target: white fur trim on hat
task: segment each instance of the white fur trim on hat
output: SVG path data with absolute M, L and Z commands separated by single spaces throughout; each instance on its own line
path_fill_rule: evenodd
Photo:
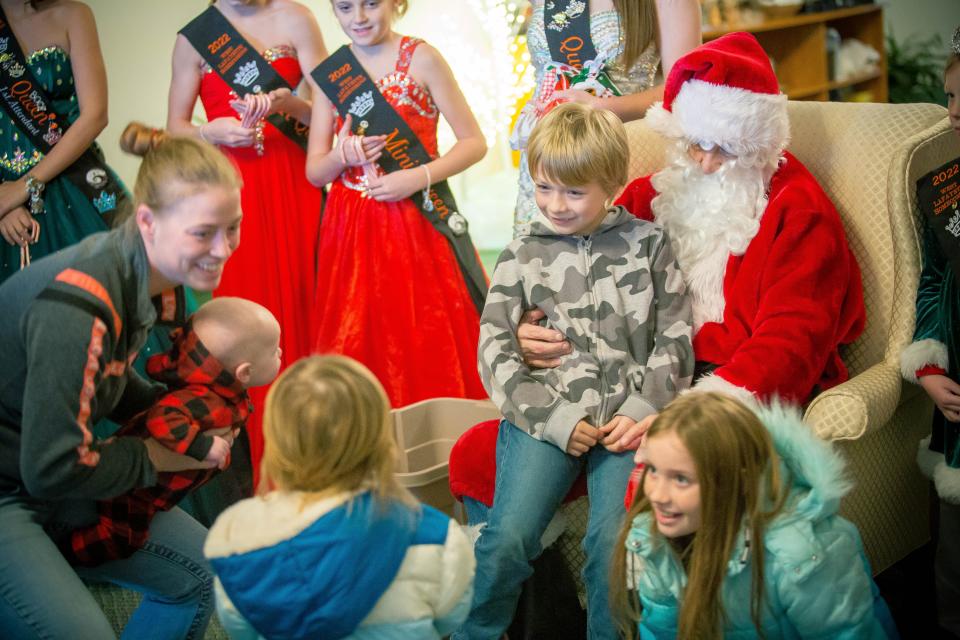
M 668 138 L 677 139 L 684 137 L 684 133 L 680 126 L 679 120 L 669 111 L 664 108 L 662 101 L 658 101 L 648 108 L 644 117 L 644 121 L 650 129 Z
M 704 376 L 699 379 L 694 386 L 687 390 L 687 393 L 700 392 L 716 392 L 728 395 L 752 407 L 756 406 L 757 401 L 755 396 L 749 389 L 732 384 L 717 374 L 713 373 Z
M 924 339 L 912 343 L 903 349 L 900 355 L 900 365 L 902 377 L 910 382 L 917 383 L 916 371 L 929 365 L 934 365 L 946 370 L 948 369 L 949 359 L 946 345 L 938 340 L 930 339 Z
M 929 450 L 930 436 L 920 441 L 917 460 L 922 472 L 933 480 L 939 497 L 950 504 L 960 504 L 960 469 L 951 467 L 946 464 L 943 454 Z
M 684 83 L 671 106 L 671 111 L 666 111 L 659 103 L 649 109 L 646 118 L 650 127 L 664 135 L 675 138 L 683 136 L 695 141 L 708 142 L 722 146 L 740 156 L 779 156 L 788 144 L 790 136 L 789 118 L 787 112 L 787 97 L 783 94 L 763 94 L 735 87 L 714 84 L 692 78 Z

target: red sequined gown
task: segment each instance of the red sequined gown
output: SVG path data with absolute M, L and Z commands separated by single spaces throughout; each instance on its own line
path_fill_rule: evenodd
M 305 152 L 271 124 L 261 120 L 262 144 L 244 148 L 220 147 L 236 165 L 243 177 L 241 243 L 226 264 L 220 286 L 214 292 L 214 296 L 238 296 L 260 303 L 272 312 L 281 325 L 282 369 L 310 352 L 311 340 L 310 330 L 315 286 L 315 255 L 323 193 L 308 182 L 305 175 Z M 229 102 L 237 97 L 217 74 L 207 69 L 200 82 L 200 98 L 209 120 L 224 116 L 238 117 Z M 257 476 L 263 447 L 261 425 L 263 404 L 268 386 L 249 390 L 256 409 L 248 422 L 253 468 Z M 277 47 L 262 53 L 272 66 L 291 86 L 296 87 L 301 79 L 301 70 L 294 50 L 289 47 Z
M 378 202 L 365 196 L 361 189 L 362 169 L 349 167 L 331 186 L 321 226 L 314 316 L 318 322 L 314 347 L 318 353 L 339 353 L 353 357 L 371 369 L 383 385 L 394 408 L 432 397 L 486 398 L 477 371 L 477 354 L 479 315 L 469 295 L 450 245 L 409 198 L 398 202 Z M 431 97 L 407 72 L 411 57 L 420 40 L 403 37 L 395 71 L 377 81 L 378 88 L 416 134 L 432 157 L 436 157 L 438 110 Z

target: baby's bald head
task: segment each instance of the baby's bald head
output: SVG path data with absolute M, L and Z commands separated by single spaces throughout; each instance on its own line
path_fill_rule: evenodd
M 280 326 L 271 311 L 256 303 L 239 297 L 217 297 L 202 305 L 192 316 L 193 329 L 210 352 L 226 369 L 230 371 L 247 387 L 258 386 L 271 382 L 276 375 L 279 367 L 279 346 Z

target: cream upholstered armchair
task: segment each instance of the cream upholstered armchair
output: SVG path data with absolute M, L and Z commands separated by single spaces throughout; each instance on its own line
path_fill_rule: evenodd
M 855 487 L 842 506 L 842 513 L 859 526 L 874 572 L 880 572 L 928 540 L 928 481 L 922 477 L 915 462 L 918 442 L 929 431 L 932 406 L 918 387 L 901 381 L 898 359 L 901 349 L 911 341 L 914 324 L 914 300 L 921 266 L 915 196 L 916 179 L 955 156 L 958 144 L 947 122 L 945 109 L 931 104 L 892 105 L 815 102 L 790 102 L 789 110 L 793 140 L 789 148 L 814 174 L 837 207 L 862 272 L 867 319 L 866 329 L 860 338 L 842 352 L 851 374 L 850 380 L 817 396 L 806 409 L 806 419 L 820 438 L 834 441 L 848 460 Z M 663 140 L 641 121 L 627 125 L 631 148 L 630 177 L 646 175 L 660 168 L 664 161 Z

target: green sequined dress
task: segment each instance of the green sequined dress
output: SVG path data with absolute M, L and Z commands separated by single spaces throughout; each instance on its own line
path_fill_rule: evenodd
M 40 225 L 40 236 L 38 242 L 30 246 L 31 259 L 35 260 L 75 243 L 90 234 L 108 229 L 101 212 L 109 213 L 116 204 L 108 197 L 95 204 L 62 174 L 47 183 L 43 195 L 45 210 L 37 219 Z M 72 124 L 80 114 L 69 55 L 62 49 L 53 45 L 33 52 L 26 57 L 30 69 L 51 98 L 54 111 Z M 0 108 L 0 180 L 5 182 L 19 179 L 44 157 L 24 135 L 20 134 L 5 111 Z M 20 269 L 20 248 L 8 244 L 0 238 L 0 283 Z

